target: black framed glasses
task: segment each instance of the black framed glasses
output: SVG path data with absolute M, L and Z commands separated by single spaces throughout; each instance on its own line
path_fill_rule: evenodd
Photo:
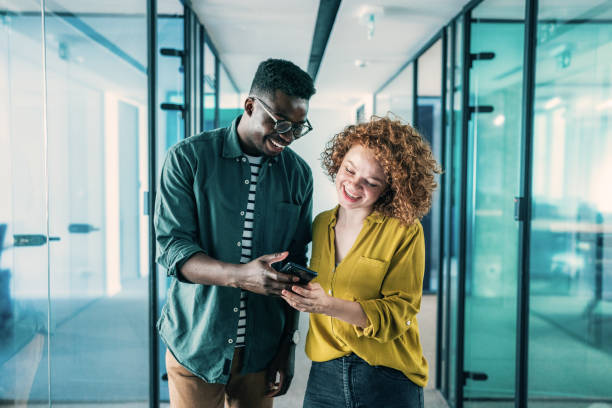
M 273 114 L 272 115 L 271 110 L 260 98 L 253 96 L 249 97 L 259 102 L 264 110 L 270 117 L 274 123 L 274 129 L 277 133 L 282 134 L 286 133 L 291 131 L 294 139 L 298 139 L 302 137 L 306 134 L 313 130 L 313 128 L 310 123 L 308 119 L 306 119 L 305 123 L 294 123 L 288 120 L 277 120 Z

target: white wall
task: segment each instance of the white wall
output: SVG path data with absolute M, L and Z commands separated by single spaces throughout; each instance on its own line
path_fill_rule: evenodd
M 319 213 L 334 207 L 337 203 L 335 191 L 332 183 L 322 170 L 320 157 L 325 145 L 333 135 L 341 131 L 346 125 L 354 123 L 355 119 L 355 113 L 354 109 L 347 107 L 328 107 L 321 104 L 317 105 L 317 99 L 315 94 L 311 101 L 308 117 L 314 129 L 312 132 L 292 144 L 292 148 L 302 157 L 308 162 L 312 169 L 314 181 L 314 192 L 313 217 Z

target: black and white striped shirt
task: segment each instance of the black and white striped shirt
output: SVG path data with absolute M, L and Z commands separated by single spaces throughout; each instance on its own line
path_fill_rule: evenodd
M 256 157 L 245 155 L 250 165 L 251 177 L 249 187 L 250 188 L 246 207 L 241 246 L 242 250 L 240 262 L 244 264 L 252 260 L 252 244 L 254 221 L 254 217 L 256 190 L 259 172 L 261 167 L 262 157 Z M 248 291 L 241 291 L 240 310 L 236 343 L 236 347 L 241 347 L 245 346 L 246 322 L 247 311 L 246 304 Z

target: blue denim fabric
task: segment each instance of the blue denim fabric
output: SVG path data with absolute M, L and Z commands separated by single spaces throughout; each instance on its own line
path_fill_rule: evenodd
M 371 366 L 354 354 L 325 362 L 313 362 L 308 381 L 303 408 L 321 408 L 325 407 L 344 408 L 371 408 L 375 407 L 394 408 L 424 408 L 423 388 L 415 384 L 399 371 L 384 366 Z

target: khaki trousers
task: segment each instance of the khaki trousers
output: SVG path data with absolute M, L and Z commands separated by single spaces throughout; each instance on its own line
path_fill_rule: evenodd
M 243 375 L 239 373 L 242 366 L 243 356 L 243 348 L 236 348 L 231 368 L 228 384 L 220 384 L 208 383 L 192 373 L 180 364 L 167 349 L 165 356 L 171 408 L 273 408 L 273 399 L 264 396 L 267 386 L 266 375 L 265 371 Z

